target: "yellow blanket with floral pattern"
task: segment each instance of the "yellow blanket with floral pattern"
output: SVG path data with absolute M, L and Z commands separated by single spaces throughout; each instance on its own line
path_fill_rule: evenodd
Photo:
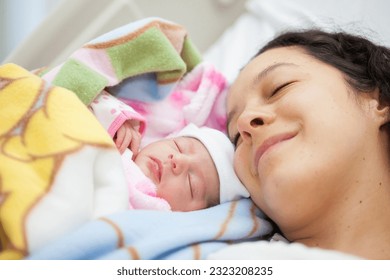
M 119 153 L 115 148 L 110 137 L 76 95 L 72 92 L 63 88 L 50 86 L 40 78 L 15 64 L 7 64 L 0 67 L 0 242 L 0 259 L 20 259 L 32 253 L 46 243 L 70 232 L 91 219 L 126 209 L 128 205 L 128 195 L 124 176 Z

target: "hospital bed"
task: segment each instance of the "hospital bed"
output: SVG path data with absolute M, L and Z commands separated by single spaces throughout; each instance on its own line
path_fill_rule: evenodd
M 118 186 L 124 183 L 119 179 L 107 184 L 108 177 L 121 178 L 111 167 L 115 165 L 115 152 L 106 148 L 108 141 L 88 117 L 84 124 L 89 127 L 89 134 L 63 140 L 59 135 L 48 135 L 60 143 L 65 143 L 72 153 L 48 153 L 41 144 L 32 145 L 39 156 L 32 157 L 27 151 L 23 155 L 11 153 L 29 141 L 20 142 L 10 137 L 2 157 L 8 156 L 9 163 L 3 161 L 0 170 L 11 171 L 2 175 L 36 171 L 46 166 L 57 172 L 49 181 L 54 183 L 47 188 L 53 192 L 49 198 L 50 191 L 28 190 L 26 195 L 20 189 L 13 191 L 21 197 L 26 208 L 22 212 L 17 201 L 11 206 L 5 203 L 10 196 L 5 184 L 1 189 L 0 204 L 2 224 L 0 235 L 2 239 L 2 258 L 61 259 L 290 259 L 353 259 L 357 257 L 330 251 L 308 248 L 301 245 L 265 241 L 274 230 L 271 224 L 249 199 L 242 199 L 207 209 L 188 213 L 148 211 L 127 211 L 119 198 L 124 194 Z M 77 101 L 64 95 L 61 87 L 51 102 L 40 96 L 42 92 L 37 85 L 38 81 L 18 66 L 43 77 L 51 72 L 49 80 L 74 86 L 73 80 L 83 76 L 80 69 L 91 68 L 107 78 L 102 86 L 108 86 L 126 80 L 108 75 L 98 64 L 74 64 L 75 52 L 87 42 L 88 55 L 97 50 L 102 50 L 118 60 L 117 64 L 108 65 L 117 73 L 123 70 L 123 56 L 117 56 L 119 51 L 108 52 L 110 39 L 122 36 L 123 32 L 133 31 L 143 27 L 145 17 L 156 16 L 162 19 L 165 30 L 177 30 L 175 23 L 183 26 L 187 31 L 188 36 L 180 37 L 180 50 L 186 50 L 187 58 L 183 60 L 189 70 L 197 68 L 193 59 L 208 63 L 224 75 L 228 84 L 233 81 L 239 70 L 263 44 L 281 31 L 295 28 L 318 27 L 334 30 L 341 29 L 365 35 L 375 41 L 385 45 L 390 45 L 389 21 L 386 12 L 390 6 L 388 2 L 379 0 L 367 1 L 328 1 L 290 0 L 204 1 L 64 1 L 3 63 L 14 63 L 5 81 L 21 81 L 20 77 L 27 77 L 38 92 L 37 96 L 49 105 L 58 104 L 79 106 Z M 64 201 L 62 196 L 70 197 L 81 190 L 63 190 L 63 185 L 95 185 L 87 176 L 79 175 L 72 179 L 66 175 L 92 172 L 99 182 L 99 192 L 94 192 L 93 187 L 85 191 L 85 195 L 92 197 L 92 205 L 79 200 Z M 4 209 L 15 210 L 17 218 L 26 223 L 21 226 L 13 224 L 15 217 L 7 217 Z M 75 67 L 77 75 L 70 78 L 64 74 L 69 67 Z M 82 133 L 61 123 L 65 133 Z M 52 208 L 58 208 L 63 205 L 61 215 L 56 216 Z M 16 232 L 12 241 L 6 245 L 6 236 Z M 44 110 L 48 116 L 55 113 L 57 107 L 50 111 L 49 107 Z M 84 103 L 92 101 L 83 91 Z M 176 35 L 168 32 L 170 41 L 175 41 Z M 31 184 L 19 176 L 20 183 Z M 80 106 L 79 111 L 83 116 L 87 114 Z M 108 196 L 113 200 L 109 203 L 105 202 Z M 108 172 L 108 176 L 100 176 L 102 172 Z M 39 127 L 36 117 L 33 124 Z M 18 89 L 27 90 L 21 84 Z M 87 169 L 88 164 L 95 169 Z M 76 94 L 79 85 L 74 88 Z M 60 192 L 55 193 L 59 185 Z M 0 76 L 7 75 L 0 71 Z

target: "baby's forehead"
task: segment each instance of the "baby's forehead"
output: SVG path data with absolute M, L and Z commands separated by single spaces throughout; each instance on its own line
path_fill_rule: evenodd
M 171 136 L 166 138 L 160 139 L 153 143 L 158 144 L 162 146 L 176 146 L 177 144 L 181 144 L 181 146 L 187 150 L 190 149 L 190 150 L 203 149 L 203 148 L 207 150 L 206 146 L 198 139 L 197 138 L 192 136 L 181 135 L 179 136 Z
M 192 136 L 181 136 L 176 138 L 179 138 L 177 139 L 183 138 L 187 141 L 192 142 L 200 142 L 200 143 L 202 142 L 198 139 Z
M 193 136 L 180 136 L 174 139 L 181 142 L 179 143 L 181 143 L 188 146 L 190 148 L 194 150 L 201 148 L 203 148 L 207 150 L 206 146 L 202 143 L 202 141 Z

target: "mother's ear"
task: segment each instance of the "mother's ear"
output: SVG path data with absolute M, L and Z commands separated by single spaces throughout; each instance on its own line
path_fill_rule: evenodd
M 389 105 L 381 104 L 380 100 L 380 96 L 379 89 L 374 90 L 376 91 L 370 93 L 369 95 L 367 94 L 366 98 L 368 98 L 369 112 L 372 117 L 377 121 L 378 125 L 378 127 L 381 127 L 386 124 L 389 123 L 390 119 L 390 110 Z

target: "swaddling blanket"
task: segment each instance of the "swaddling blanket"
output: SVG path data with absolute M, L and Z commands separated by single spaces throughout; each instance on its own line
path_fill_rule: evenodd
M 200 55 L 187 36 L 186 30 L 181 26 L 159 18 L 148 18 L 126 25 L 102 35 L 91 41 L 75 51 L 65 62 L 51 69 L 45 69 L 40 75 L 51 84 L 67 88 L 73 91 L 85 104 L 89 104 L 104 88 L 117 85 L 128 78 L 135 77 L 141 78 L 138 92 L 132 93 L 138 96 L 143 96 L 139 91 L 143 91 L 152 99 L 160 99 L 165 97 L 170 91 L 173 85 L 187 72 L 200 62 Z M 150 80 L 148 74 L 153 74 Z M 131 79 L 125 82 L 133 83 Z
M 271 231 L 271 225 L 263 219 L 259 211 L 249 199 L 243 199 L 238 201 L 222 204 L 211 208 L 190 212 L 174 212 L 143 210 L 134 210 L 113 214 L 90 222 L 68 235 L 52 243 L 29 257 L 31 259 L 172 259 L 204 259 L 211 253 L 226 247 L 230 244 L 246 240 L 252 240 L 265 235 Z
M 74 93 L 63 88 L 50 86 L 37 76 L 14 64 L 7 64 L 0 67 L 0 232 L 1 248 L 0 259 L 9 259 L 22 258 L 54 239 L 71 231 L 94 218 L 128 209 L 128 193 L 120 156 L 110 137 L 89 110 L 80 101 Z
M 144 116 L 147 125 L 144 134 L 144 144 L 165 137 L 191 123 L 200 126 L 204 125 L 224 131 L 226 124 L 225 97 L 227 85 L 225 78 L 210 64 L 201 62 L 201 56 L 190 39 L 185 28 L 172 22 L 159 18 L 146 18 L 115 29 L 89 42 L 77 50 L 63 63 L 51 69 L 40 70 L 37 74 L 50 83 L 71 90 L 87 105 L 92 105 L 97 96 L 105 90 L 120 99 Z M 117 128 L 125 119 L 111 118 L 109 110 L 105 120 L 99 120 L 107 128 L 112 127 Z M 116 132 L 110 131 L 112 135 Z

